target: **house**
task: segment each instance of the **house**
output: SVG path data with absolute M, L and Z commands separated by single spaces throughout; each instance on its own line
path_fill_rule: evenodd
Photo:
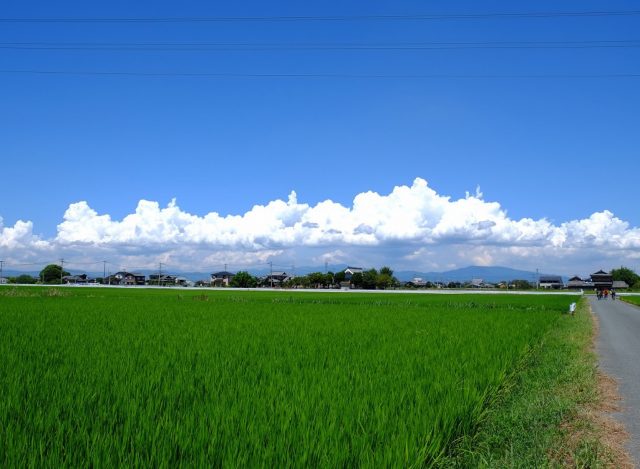
M 576 290 L 590 289 L 594 287 L 593 283 L 589 280 L 583 280 L 580 276 L 576 276 L 569 278 L 567 285 L 567 289 Z
M 93 280 L 89 278 L 86 274 L 80 274 L 78 275 L 71 275 L 63 276 L 62 278 L 62 282 L 66 284 L 86 284 L 93 281 Z
M 606 272 L 601 269 L 597 272 L 591 274 L 591 280 L 596 290 L 608 290 L 612 288 L 613 282 L 612 275 Z
M 263 285 L 268 286 L 279 286 L 291 278 L 286 272 L 282 271 L 283 272 L 272 272 L 268 275 L 264 277 L 262 281 Z
M 216 287 L 228 287 L 235 274 L 227 271 L 219 271 L 221 272 L 212 273 L 210 277 L 210 285 Z
M 151 274 L 149 277 L 149 285 L 175 285 L 177 278 L 175 275 L 163 274 Z
M 538 282 L 539 288 L 548 289 L 561 289 L 565 286 L 561 276 L 555 275 L 541 275 Z
M 122 271 L 114 274 L 109 277 L 108 283 L 112 285 L 123 285 L 132 286 L 141 285 L 145 285 L 146 279 L 144 274 Z
M 349 266 L 344 270 L 345 276 L 345 280 L 351 280 L 352 276 L 357 273 L 362 274 L 363 272 L 363 268 L 357 267 L 349 267 Z

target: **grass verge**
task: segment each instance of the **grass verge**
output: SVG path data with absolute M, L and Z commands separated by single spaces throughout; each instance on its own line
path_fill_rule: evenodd
M 599 376 L 597 370 L 597 359 L 593 350 L 594 324 L 587 300 L 581 298 L 575 316 L 563 315 L 555 328 L 549 331 L 540 345 L 529 354 L 521 365 L 521 369 L 512 375 L 488 411 L 486 419 L 475 436 L 459 442 L 454 455 L 441 462 L 443 467 L 618 467 L 625 455 L 617 454 L 605 440 L 605 428 L 599 418 L 603 396 L 599 388 Z

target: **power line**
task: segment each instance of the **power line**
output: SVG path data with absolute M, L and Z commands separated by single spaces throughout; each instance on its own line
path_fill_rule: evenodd
M 394 15 L 337 15 L 315 16 L 307 15 L 241 16 L 178 17 L 84 17 L 30 18 L 26 17 L 10 18 L 0 18 L 0 23 L 199 23 L 222 22 L 294 22 L 313 21 L 318 22 L 333 21 L 397 21 L 416 20 L 420 21 L 455 20 L 513 19 L 530 18 L 534 19 L 549 18 L 621 17 L 640 15 L 640 10 L 596 10 L 594 11 L 559 11 L 462 13 L 422 14 Z
M 6 42 L 0 43 L 0 49 L 15 50 L 95 51 L 152 51 L 190 52 L 199 51 L 203 52 L 220 51 L 329 51 L 340 50 L 349 51 L 372 50 L 390 51 L 399 50 L 407 51 L 442 50 L 495 49 L 585 49 L 608 48 L 635 48 L 640 47 L 640 40 L 586 40 L 584 41 L 478 41 L 456 42 L 417 42 L 395 43 L 235 43 L 215 42 L 193 43 L 175 43 L 167 42 L 147 43 L 143 42 L 121 43 L 97 43 L 75 42 L 64 43 L 52 42 Z
M 291 78 L 298 79 L 408 79 L 421 80 L 444 79 L 607 79 L 640 78 L 640 73 L 599 73 L 565 74 L 561 73 L 551 74 L 460 74 L 456 73 L 448 74 L 355 74 L 345 73 L 211 73 L 189 72 L 141 72 L 119 71 L 91 71 L 69 70 L 22 70 L 0 69 L 0 74 L 62 75 L 79 76 L 124 77 L 187 78 L 233 79 L 235 78 L 266 79 Z

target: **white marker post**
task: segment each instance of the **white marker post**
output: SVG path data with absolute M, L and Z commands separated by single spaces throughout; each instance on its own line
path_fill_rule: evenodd
M 576 308 L 576 303 L 574 302 L 570 304 L 569 309 L 569 313 L 572 315 L 574 315 Z

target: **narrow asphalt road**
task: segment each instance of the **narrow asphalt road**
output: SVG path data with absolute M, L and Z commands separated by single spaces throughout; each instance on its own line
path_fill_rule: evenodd
M 619 300 L 598 300 L 594 296 L 590 300 L 593 313 L 597 315 L 600 325 L 600 331 L 597 344 L 600 366 L 604 373 L 616 379 L 619 385 L 619 392 L 622 398 L 622 411 L 612 416 L 624 424 L 630 435 L 630 440 L 627 446 L 636 466 L 640 468 L 640 307 L 634 306 Z

